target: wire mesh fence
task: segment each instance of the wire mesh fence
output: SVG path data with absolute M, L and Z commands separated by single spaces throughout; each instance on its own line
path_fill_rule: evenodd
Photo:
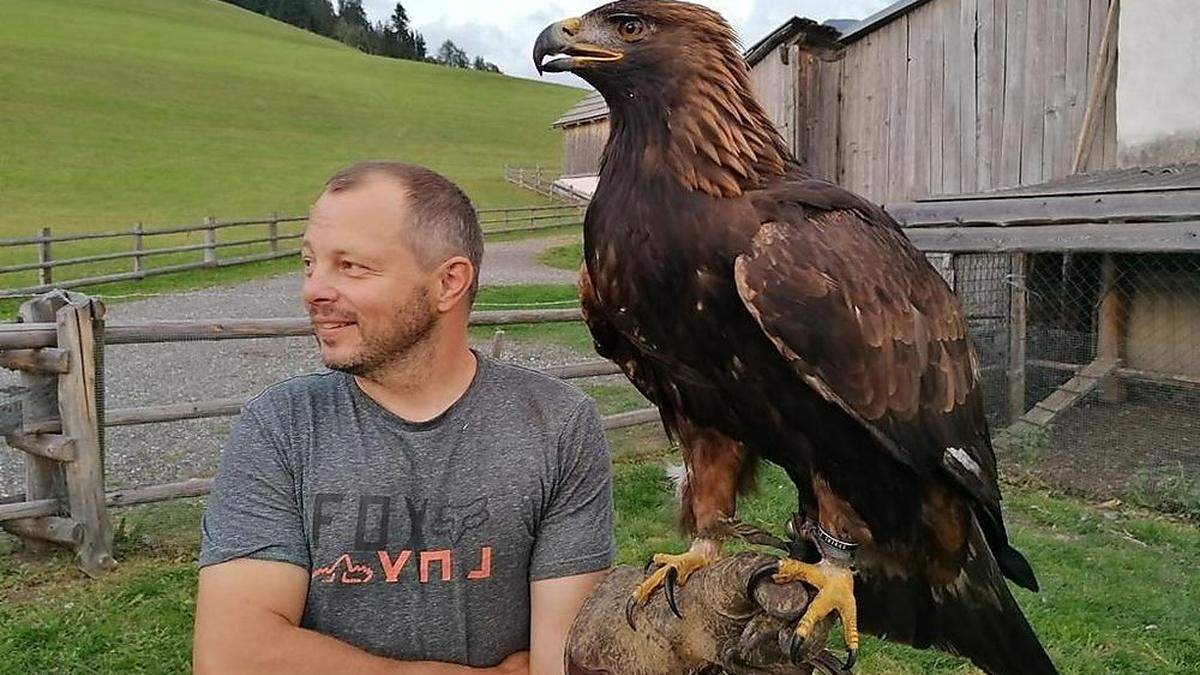
M 951 282 L 968 317 L 979 356 L 988 417 L 994 429 L 1004 429 L 1025 411 L 1040 424 L 1014 427 L 1014 439 L 1004 459 L 1056 486 L 1098 497 L 1130 499 L 1166 510 L 1200 518 L 1200 254 L 1139 254 L 1061 253 L 1001 254 L 982 253 L 933 256 L 933 262 Z

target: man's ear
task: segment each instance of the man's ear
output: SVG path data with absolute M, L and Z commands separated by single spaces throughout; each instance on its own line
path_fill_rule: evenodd
M 461 256 L 455 256 L 448 259 L 441 264 L 434 274 L 435 285 L 433 299 L 436 309 L 440 312 L 446 312 L 450 311 L 468 298 L 475 279 L 476 271 L 474 266 L 469 259 Z

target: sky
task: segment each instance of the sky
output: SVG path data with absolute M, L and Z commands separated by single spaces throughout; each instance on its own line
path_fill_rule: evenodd
M 507 74 L 523 77 L 536 78 L 531 56 L 533 42 L 544 27 L 552 22 L 582 14 L 602 4 L 603 0 L 401 0 L 412 23 L 425 37 L 432 54 L 444 40 L 451 39 L 473 58 L 478 54 L 495 63 Z M 861 19 L 890 4 L 893 0 L 700 0 L 705 4 L 723 13 L 738 32 L 745 46 L 753 44 L 793 16 L 803 16 L 820 21 L 832 18 Z M 371 21 L 388 19 L 397 0 L 363 0 Z M 587 85 L 571 74 L 547 75 L 548 80 L 581 88 Z

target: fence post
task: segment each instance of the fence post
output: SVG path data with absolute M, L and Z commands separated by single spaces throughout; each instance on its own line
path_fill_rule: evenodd
M 113 530 L 107 509 L 104 482 L 103 421 L 103 329 L 104 305 L 98 301 L 79 294 L 70 294 L 66 305 L 59 309 L 56 315 L 58 346 L 70 352 L 70 371 L 58 377 L 59 416 L 62 426 L 62 434 L 74 442 L 75 459 L 64 466 L 71 519 L 83 526 L 82 540 L 76 548 L 78 564 L 85 573 L 94 578 L 117 565 L 113 555 Z
M 38 284 L 44 286 L 52 284 L 53 275 L 51 266 L 52 260 L 51 242 L 48 240 L 51 236 L 51 227 L 43 227 L 41 231 L 41 239 L 38 249 L 40 266 L 38 272 Z
M 1023 252 L 1011 253 L 1010 262 L 1009 361 L 1008 371 L 1009 399 L 1009 422 L 1016 422 L 1026 411 L 1026 349 L 1028 300 L 1027 285 L 1027 254 Z
M 1121 361 L 1127 313 L 1126 299 L 1120 287 L 1119 271 L 1116 256 L 1111 253 L 1105 253 L 1102 258 L 1100 299 L 1097 344 L 1097 358 L 1111 362 Z M 1111 403 L 1122 402 L 1125 397 L 1124 387 L 1116 375 L 1112 374 L 1100 384 L 1100 396 L 1103 401 Z
M 497 329 L 494 334 L 491 343 L 491 357 L 498 360 L 502 358 L 503 352 L 505 331 L 502 329 Z
M 20 375 L 22 385 L 27 391 L 23 404 L 23 420 L 26 427 L 38 422 L 57 418 L 59 414 L 58 401 L 58 377 L 53 374 L 22 371 Z M 25 468 L 25 500 L 30 501 L 66 497 L 65 476 L 62 463 L 45 456 L 23 452 Z M 19 309 L 20 320 L 25 323 L 51 323 L 56 321 L 56 313 L 65 301 L 60 294 L 39 296 L 22 304 Z M 52 550 L 55 546 L 44 538 L 31 536 L 31 532 L 19 532 L 19 527 L 6 523 L 4 528 L 21 537 L 25 545 L 30 551 L 42 553 Z M 9 446 L 16 447 L 15 438 L 9 437 Z
M 269 249 L 271 253 L 276 253 L 279 251 L 278 238 L 278 212 L 271 212 L 269 215 L 268 229 Z
M 217 261 L 215 217 L 205 217 L 204 223 L 206 227 L 204 231 L 204 262 L 206 266 L 215 266 Z
M 137 222 L 134 227 L 133 232 L 133 249 L 135 254 L 139 254 L 144 250 L 143 237 L 144 228 L 142 222 Z M 133 266 L 132 271 L 141 278 L 144 277 L 144 256 L 140 255 L 133 256 Z

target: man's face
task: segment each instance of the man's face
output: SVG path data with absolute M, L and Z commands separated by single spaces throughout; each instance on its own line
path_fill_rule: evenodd
M 402 187 L 386 177 L 368 177 L 360 184 L 340 192 L 324 194 L 313 207 L 301 252 L 305 270 L 301 297 L 313 323 L 323 363 L 329 368 L 367 377 L 401 360 L 412 348 L 430 336 L 440 317 L 430 300 L 432 274 L 424 269 L 406 242 L 406 196 Z

